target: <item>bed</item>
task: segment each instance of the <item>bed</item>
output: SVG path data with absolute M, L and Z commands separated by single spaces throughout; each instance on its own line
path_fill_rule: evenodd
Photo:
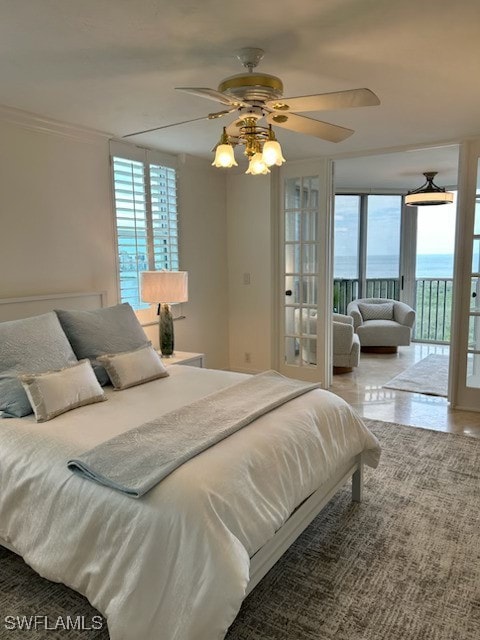
M 65 462 L 111 437 L 245 379 L 245 374 L 172 365 L 169 376 L 121 391 L 106 390 L 108 401 L 77 408 L 39 425 L 33 415 L 0 420 L 0 543 L 21 555 L 30 566 L 47 579 L 63 583 L 86 596 L 107 619 L 111 640 L 159 640 L 221 640 L 240 609 L 241 602 L 340 487 L 352 477 L 352 498 L 360 501 L 363 463 L 376 466 L 379 456 L 379 444 L 344 400 L 318 388 L 277 408 L 182 465 L 138 501 L 70 473 Z M 48 299 L 49 308 L 77 304 L 77 298 Z M 80 297 L 82 308 L 99 305 L 99 296 Z M 28 313 L 32 315 L 38 308 L 30 298 Z M 17 308 L 9 317 L 25 313 Z M 45 312 L 45 298 L 40 309 Z

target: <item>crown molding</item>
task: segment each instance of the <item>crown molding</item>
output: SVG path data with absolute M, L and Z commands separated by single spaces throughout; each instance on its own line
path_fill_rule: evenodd
M 30 112 L 0 104 L 0 122 L 4 122 L 37 132 L 66 137 L 77 141 L 97 144 L 113 137 L 112 134 L 94 129 L 53 119 Z

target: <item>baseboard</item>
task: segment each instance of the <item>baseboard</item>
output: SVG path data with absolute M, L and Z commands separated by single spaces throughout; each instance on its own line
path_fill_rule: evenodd
M 226 370 L 234 372 L 247 374 L 254 375 L 262 372 L 266 370 L 263 369 L 259 370 L 254 369 L 250 369 L 240 368 L 235 367 L 235 368 L 224 369 Z

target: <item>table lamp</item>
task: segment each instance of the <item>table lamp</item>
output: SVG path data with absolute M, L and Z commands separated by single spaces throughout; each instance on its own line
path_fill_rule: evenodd
M 161 353 L 163 357 L 172 357 L 174 354 L 174 336 L 173 317 L 171 311 L 171 305 L 188 301 L 188 272 L 182 271 L 146 271 L 141 273 L 141 299 L 145 302 L 158 304 L 157 314 L 159 315 L 159 344 Z

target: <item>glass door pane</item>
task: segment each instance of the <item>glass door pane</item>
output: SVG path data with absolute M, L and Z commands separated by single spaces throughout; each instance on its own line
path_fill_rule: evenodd
M 369 195 L 368 199 L 367 220 L 366 273 L 366 289 L 361 297 L 373 297 L 399 299 L 400 285 L 399 277 L 400 273 L 400 244 L 402 197 L 395 195 Z
M 457 195 L 454 191 L 454 203 L 440 206 L 422 206 L 417 208 L 417 246 L 415 276 L 416 306 L 417 317 L 414 330 L 415 340 L 425 342 L 438 342 L 449 343 L 451 338 L 451 324 L 453 285 L 453 269 L 454 261 Z
M 334 276 L 333 305 L 334 311 L 345 314 L 348 303 L 358 297 L 359 287 L 360 217 L 360 207 L 361 199 L 359 195 L 335 195 L 334 231 Z
M 468 344 L 466 380 L 466 386 L 470 388 L 480 388 L 480 305 L 479 296 L 480 292 L 479 288 L 480 264 L 480 191 L 478 187 L 480 184 L 480 160 L 477 163 L 477 192 L 475 200 L 474 223 L 474 227 L 472 253 L 471 296 L 470 300 L 469 319 Z
M 316 366 L 316 357 L 317 281 L 319 269 L 318 254 L 319 180 L 318 176 L 288 178 L 285 180 L 284 205 L 285 227 L 284 259 L 285 271 L 285 303 L 284 307 L 285 347 L 285 360 L 287 364 L 302 367 Z
M 326 159 L 289 163 L 280 170 L 279 228 L 278 281 L 280 288 L 278 299 L 278 352 L 277 367 L 280 373 L 291 377 L 319 383 L 328 388 L 331 380 L 332 286 L 332 269 L 327 257 L 331 255 L 332 209 L 332 162 Z

